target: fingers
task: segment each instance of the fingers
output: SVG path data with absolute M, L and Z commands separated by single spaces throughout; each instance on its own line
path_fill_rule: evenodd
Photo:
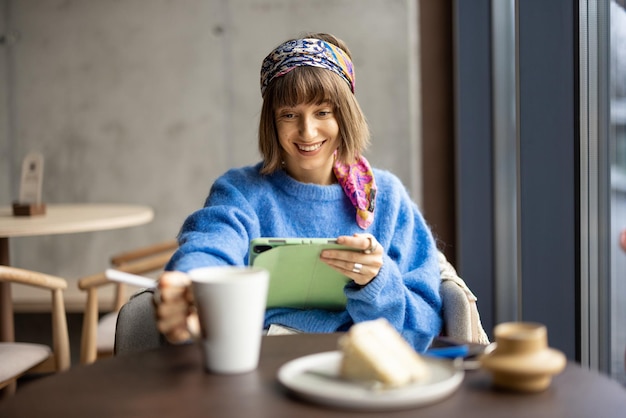
M 186 317 L 186 321 L 180 322 L 169 328 L 165 326 L 164 330 L 159 329 L 164 335 L 169 342 L 175 344 L 185 342 L 197 337 L 200 333 L 199 320 L 196 311 Z
M 376 251 L 378 247 L 378 243 L 375 238 L 372 235 L 368 234 L 366 236 L 367 240 L 368 238 L 369 244 L 368 248 L 364 250 L 365 255 L 366 254 L 370 254 Z
M 337 238 L 337 242 L 342 245 L 353 247 L 356 249 L 362 250 L 363 253 L 368 254 L 378 253 L 380 254 L 384 253 L 382 248 L 374 236 L 370 234 L 355 234 L 352 236 L 341 236 Z
M 354 263 L 353 265 L 352 272 L 358 274 L 360 274 L 362 271 L 363 265 L 360 263 Z
M 179 272 L 164 272 L 159 279 L 157 290 L 155 297 L 155 308 L 157 320 L 157 326 L 160 332 L 172 343 L 178 343 L 186 341 L 193 337 L 193 335 L 188 326 L 189 317 L 195 315 L 195 311 L 189 278 L 183 273 Z
M 375 278 L 378 274 L 383 264 L 383 257 L 384 251 L 382 247 L 371 234 L 355 234 L 352 236 L 344 236 L 338 237 L 337 242 L 340 244 L 355 248 L 361 251 L 331 250 L 324 250 L 321 256 L 322 260 L 331 267 L 350 278 L 360 285 L 365 285 Z
M 169 329 L 179 324 L 186 324 L 186 319 L 190 312 L 190 308 L 186 300 L 182 298 L 178 298 L 178 299 L 167 302 L 162 301 L 161 303 L 156 306 L 156 312 L 160 327 L 164 327 L 165 330 Z
M 158 288 L 161 300 L 166 302 L 184 297 L 191 282 L 187 275 L 181 272 L 173 271 L 169 272 L 165 272 L 159 277 Z
M 161 330 L 161 327 L 159 327 L 159 330 L 171 344 L 179 344 L 183 343 L 192 339 L 193 337 L 189 331 L 186 327 L 178 326 L 178 327 L 170 329 L 166 331 Z
M 358 263 L 349 263 L 345 264 L 343 268 L 346 275 L 354 280 L 357 284 L 361 285 L 365 285 L 375 278 L 378 274 L 380 268 L 373 265 L 365 265 Z M 347 269 L 351 269 L 348 273 Z

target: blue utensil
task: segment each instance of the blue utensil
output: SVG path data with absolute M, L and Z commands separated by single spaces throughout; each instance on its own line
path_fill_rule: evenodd
M 423 354 L 429 356 L 443 358 L 453 358 L 464 357 L 468 356 L 469 352 L 469 345 L 455 345 L 457 346 L 452 346 L 432 348 L 429 349 Z

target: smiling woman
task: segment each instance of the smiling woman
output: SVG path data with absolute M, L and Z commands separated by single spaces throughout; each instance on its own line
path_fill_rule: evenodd
M 266 310 L 264 328 L 278 325 L 306 332 L 326 333 L 348 330 L 353 324 L 385 317 L 416 350 L 424 351 L 441 331 L 440 271 L 434 239 L 421 213 L 398 178 L 390 172 L 372 168 L 363 154 L 370 141 L 370 132 L 364 115 L 354 95 L 355 75 L 350 53 L 344 43 L 332 35 L 319 33 L 289 40 L 272 50 L 263 61 L 261 72 L 261 92 L 263 100 L 259 129 L 259 148 L 264 160 L 256 165 L 230 170 L 215 181 L 203 208 L 190 215 L 183 225 L 179 237 L 179 249 L 173 256 L 159 282 L 161 294 L 157 313 L 160 331 L 173 343 L 191 337 L 187 325 L 194 316 L 189 288 L 173 280 L 191 269 L 208 266 L 248 264 L 248 247 L 251 240 L 261 237 L 334 238 L 345 249 L 327 249 L 321 252 L 320 260 L 350 279 L 343 289 L 347 302 L 346 307 L 338 310 L 273 307 Z

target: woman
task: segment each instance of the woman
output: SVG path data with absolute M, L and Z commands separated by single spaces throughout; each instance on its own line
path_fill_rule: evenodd
M 168 271 L 188 271 L 193 268 L 216 265 L 247 265 L 248 243 L 256 237 L 336 237 L 339 244 L 350 246 L 361 251 L 324 250 L 321 257 L 325 263 L 353 280 L 344 288 L 348 306 L 342 311 L 304 310 L 285 308 L 267 309 L 264 327 L 276 324 L 307 332 L 327 332 L 346 331 L 353 323 L 384 317 L 418 350 L 424 351 L 441 329 L 439 286 L 440 278 L 436 249 L 432 235 L 416 205 L 412 202 L 401 182 L 392 173 L 372 168 L 362 154 L 369 143 L 369 128 L 354 95 L 354 72 L 349 51 L 343 42 L 329 34 L 312 34 L 304 38 L 287 41 L 272 51 L 263 62 L 261 72 L 261 90 L 263 101 L 259 131 L 259 148 L 264 160 L 257 165 L 230 170 L 215 181 L 203 208 L 188 217 L 179 234 L 180 247 L 166 267 Z M 165 272 L 159 282 L 161 297 L 157 311 L 159 329 L 172 343 L 190 338 L 187 322 L 193 314 L 193 304 L 188 286 L 177 286 L 189 282 L 181 273 Z

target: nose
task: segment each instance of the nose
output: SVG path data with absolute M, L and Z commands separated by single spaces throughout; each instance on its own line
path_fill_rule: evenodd
M 301 122 L 299 128 L 301 138 L 306 141 L 316 138 L 317 134 L 317 124 L 314 118 L 310 116 L 300 118 Z

